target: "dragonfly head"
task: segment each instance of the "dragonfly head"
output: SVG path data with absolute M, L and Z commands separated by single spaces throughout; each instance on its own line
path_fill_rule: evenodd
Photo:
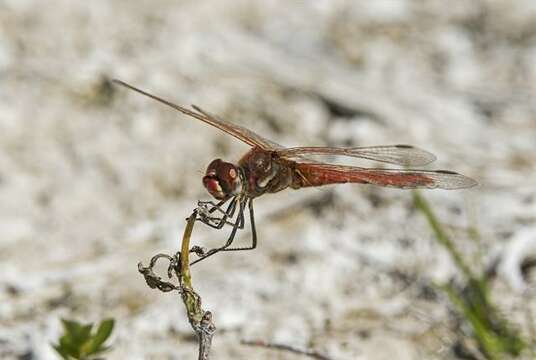
M 240 193 L 242 189 L 242 180 L 238 168 L 231 163 L 225 162 L 220 159 L 216 159 L 211 162 L 208 167 L 205 175 L 203 178 L 203 183 L 208 192 L 215 198 L 219 200 L 222 200 Z

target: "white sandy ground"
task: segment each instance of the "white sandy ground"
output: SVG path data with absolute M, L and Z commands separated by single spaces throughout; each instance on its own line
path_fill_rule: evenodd
M 208 199 L 200 178 L 212 158 L 238 159 L 248 147 L 222 133 L 124 89 L 108 89 L 102 79 L 117 77 L 182 104 L 194 103 L 285 145 L 362 145 L 410 143 L 437 153 L 437 163 L 429 167 L 455 170 L 479 180 L 480 187 L 466 191 L 428 191 L 424 193 L 474 268 L 503 257 L 492 293 L 506 317 L 527 329 L 527 308 L 536 313 L 535 283 L 520 276 L 519 262 L 536 251 L 536 11 L 535 1 L 295 1 L 64 1 L 0 0 L 0 357 L 4 359 L 56 359 L 49 345 L 60 334 L 60 316 L 90 321 L 112 316 L 118 320 L 109 359 L 193 359 L 197 348 L 182 305 L 175 296 L 150 290 L 137 272 L 137 261 L 147 261 L 154 253 L 176 251 L 186 217 L 199 199 Z M 213 359 L 300 359 L 298 355 L 241 346 L 240 339 L 261 339 L 314 348 L 337 359 L 453 359 L 448 349 L 455 339 L 447 299 L 423 296 L 428 285 L 447 281 L 457 273 L 447 254 L 433 239 L 424 218 L 414 210 L 409 191 L 346 185 L 275 194 L 255 201 L 260 242 L 256 251 L 217 256 L 193 268 L 194 284 L 216 319 Z M 224 242 L 227 231 L 214 232 L 200 226 L 194 230 L 194 241 L 208 247 Z M 330 112 L 323 98 L 353 110 L 350 116 Z M 479 245 L 470 240 L 463 228 L 477 225 L 481 236 Z M 242 232 L 239 241 L 246 243 L 250 232 Z

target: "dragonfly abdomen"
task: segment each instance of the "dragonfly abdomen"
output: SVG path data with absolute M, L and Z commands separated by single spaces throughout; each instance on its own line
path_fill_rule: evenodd
M 398 170 L 398 173 L 389 170 L 373 169 L 357 169 L 354 167 L 348 167 L 336 165 L 308 163 L 301 163 L 296 165 L 295 174 L 295 180 L 293 184 L 293 188 L 317 186 L 346 183 L 371 184 L 386 187 L 393 187 L 410 189 L 421 188 L 457 188 L 455 181 L 459 177 L 466 178 L 461 175 L 456 173 L 448 174 L 444 173 L 440 174 L 443 178 L 448 177 L 452 178 L 452 185 L 446 181 L 440 182 L 436 179 L 438 172 L 430 171 L 431 172 L 404 170 Z

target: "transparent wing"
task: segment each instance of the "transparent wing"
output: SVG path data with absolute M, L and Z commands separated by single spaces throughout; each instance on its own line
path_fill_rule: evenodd
M 253 146 L 259 147 L 265 150 L 274 150 L 283 149 L 284 147 L 270 140 L 265 138 L 258 134 L 248 129 L 238 125 L 229 122 L 224 120 L 217 116 L 209 113 L 199 107 L 195 105 L 191 105 L 194 109 L 205 116 L 207 120 L 211 120 L 211 125 L 215 126 L 249 144 Z M 219 123 L 228 128 L 233 128 L 234 133 L 215 125 Z M 241 137 L 237 136 L 238 133 Z M 244 140 L 247 139 L 248 141 Z
M 422 149 L 409 145 L 391 145 L 389 146 L 353 147 L 346 148 L 326 147 L 295 147 L 278 150 L 278 154 L 284 157 L 289 158 L 306 155 L 339 155 L 360 158 L 393 164 L 407 166 L 420 166 L 428 164 L 434 161 L 437 158 L 432 154 Z
M 302 180 L 301 187 L 316 186 L 339 183 L 353 183 L 370 184 L 387 187 L 393 187 L 407 189 L 414 189 L 423 188 L 432 189 L 436 188 L 449 190 L 454 189 L 470 188 L 477 185 L 477 181 L 458 173 L 445 170 L 428 171 L 422 170 L 400 169 L 378 169 L 336 165 L 321 163 L 305 163 L 295 162 L 295 168 L 298 178 Z
M 185 114 L 195 118 L 215 127 L 229 134 L 251 146 L 258 147 L 267 150 L 271 150 L 282 149 L 283 147 L 241 126 L 229 122 L 212 115 L 195 106 L 192 106 L 195 111 L 189 109 L 175 104 L 135 87 L 120 80 L 114 79 L 113 82 L 153 99 Z

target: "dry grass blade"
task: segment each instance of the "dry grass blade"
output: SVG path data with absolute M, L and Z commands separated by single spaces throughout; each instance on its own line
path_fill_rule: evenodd
M 241 343 L 248 346 L 262 347 L 275 349 L 287 351 L 298 354 L 303 355 L 319 360 L 334 360 L 329 357 L 314 350 L 308 349 L 303 349 L 295 346 L 284 344 L 277 343 L 267 342 L 260 340 L 242 340 Z

